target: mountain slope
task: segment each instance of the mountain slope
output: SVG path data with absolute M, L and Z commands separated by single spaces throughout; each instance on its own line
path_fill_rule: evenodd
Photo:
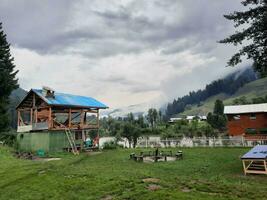
M 256 97 L 263 97 L 267 95 L 267 78 L 262 78 L 246 84 L 243 86 L 236 92 L 232 95 L 228 95 L 224 93 L 221 93 L 217 95 L 215 95 L 202 102 L 200 106 L 194 105 L 188 108 L 183 112 L 178 114 L 181 115 L 207 115 L 208 112 L 212 112 L 213 110 L 215 100 L 218 99 L 223 100 L 224 104 L 227 105 L 231 105 L 234 99 L 244 96 L 249 100 Z
M 246 84 L 246 83 L 251 82 L 257 79 L 257 77 L 254 71 L 250 68 L 245 68 L 244 70 L 240 70 L 226 76 L 226 77 L 213 81 L 209 84 L 207 84 L 205 88 L 194 91 L 189 92 L 188 94 L 173 100 L 173 102 L 169 103 L 168 103 L 165 114 L 165 117 L 168 118 L 176 115 L 190 109 L 192 105 L 196 105 L 201 106 L 204 101 L 209 101 L 213 96 L 222 94 L 223 92 L 226 95 L 234 95 L 240 88 Z
M 15 90 L 11 93 L 10 98 L 9 108 L 9 112 L 11 127 L 14 128 L 16 127 L 17 121 L 16 123 L 17 118 L 16 107 L 21 100 L 26 96 L 27 93 L 28 92 L 20 88 L 19 88 Z

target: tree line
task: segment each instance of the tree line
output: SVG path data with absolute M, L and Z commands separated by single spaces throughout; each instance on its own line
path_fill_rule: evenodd
M 214 81 L 206 86 L 205 89 L 196 91 L 189 92 L 189 94 L 179 98 L 175 99 L 174 99 L 172 103 L 168 103 L 166 110 L 166 114 L 165 118 L 167 119 L 176 114 L 180 113 L 184 111 L 188 105 L 201 105 L 201 102 L 204 101 L 210 97 L 216 95 L 220 93 L 223 93 L 231 95 L 233 94 L 241 87 L 245 84 L 252 81 L 256 80 L 256 74 L 251 69 L 247 69 L 241 73 L 240 72 L 236 72 L 229 75 L 223 79 L 221 79 Z

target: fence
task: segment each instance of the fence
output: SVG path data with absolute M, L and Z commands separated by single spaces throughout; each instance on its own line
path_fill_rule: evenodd
M 163 140 L 159 138 L 149 139 L 151 138 L 143 138 L 138 140 L 137 147 L 143 148 L 158 147 L 168 148 L 169 147 L 250 147 L 254 146 L 258 144 L 267 144 L 267 140 L 246 140 L 246 139 L 242 137 L 238 138 L 208 138 L 202 137 L 200 138 L 191 138 L 171 139 L 165 139 Z

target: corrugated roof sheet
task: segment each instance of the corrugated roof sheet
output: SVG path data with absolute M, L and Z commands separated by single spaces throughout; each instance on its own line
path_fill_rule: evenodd
M 106 105 L 100 102 L 93 98 L 89 97 L 81 96 L 77 95 L 67 94 L 55 92 L 54 94 L 54 98 L 50 97 L 46 97 L 42 94 L 42 90 L 38 89 L 32 89 L 33 93 L 34 92 L 50 105 L 66 106 L 83 107 L 101 108 L 103 109 L 108 108 Z
M 241 157 L 241 159 L 263 159 L 267 158 L 267 145 L 257 145 L 248 152 Z
M 224 113 L 227 114 L 237 114 L 248 113 L 252 113 L 267 112 L 267 103 L 262 103 L 264 104 L 257 104 L 241 105 L 225 106 L 224 109 Z

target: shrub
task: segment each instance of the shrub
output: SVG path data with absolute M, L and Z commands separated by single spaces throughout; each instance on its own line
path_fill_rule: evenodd
M 12 131 L 8 131 L 10 132 L 4 132 L 0 133 L 0 140 L 4 145 L 13 146 L 16 142 L 16 132 Z
M 116 149 L 118 146 L 116 142 L 114 141 L 107 141 L 109 142 L 105 142 L 103 145 L 103 149 Z
M 267 127 L 263 128 L 262 128 L 259 130 L 261 134 L 267 134 Z
M 253 128 L 247 128 L 245 131 L 246 134 L 257 134 L 257 130 Z

